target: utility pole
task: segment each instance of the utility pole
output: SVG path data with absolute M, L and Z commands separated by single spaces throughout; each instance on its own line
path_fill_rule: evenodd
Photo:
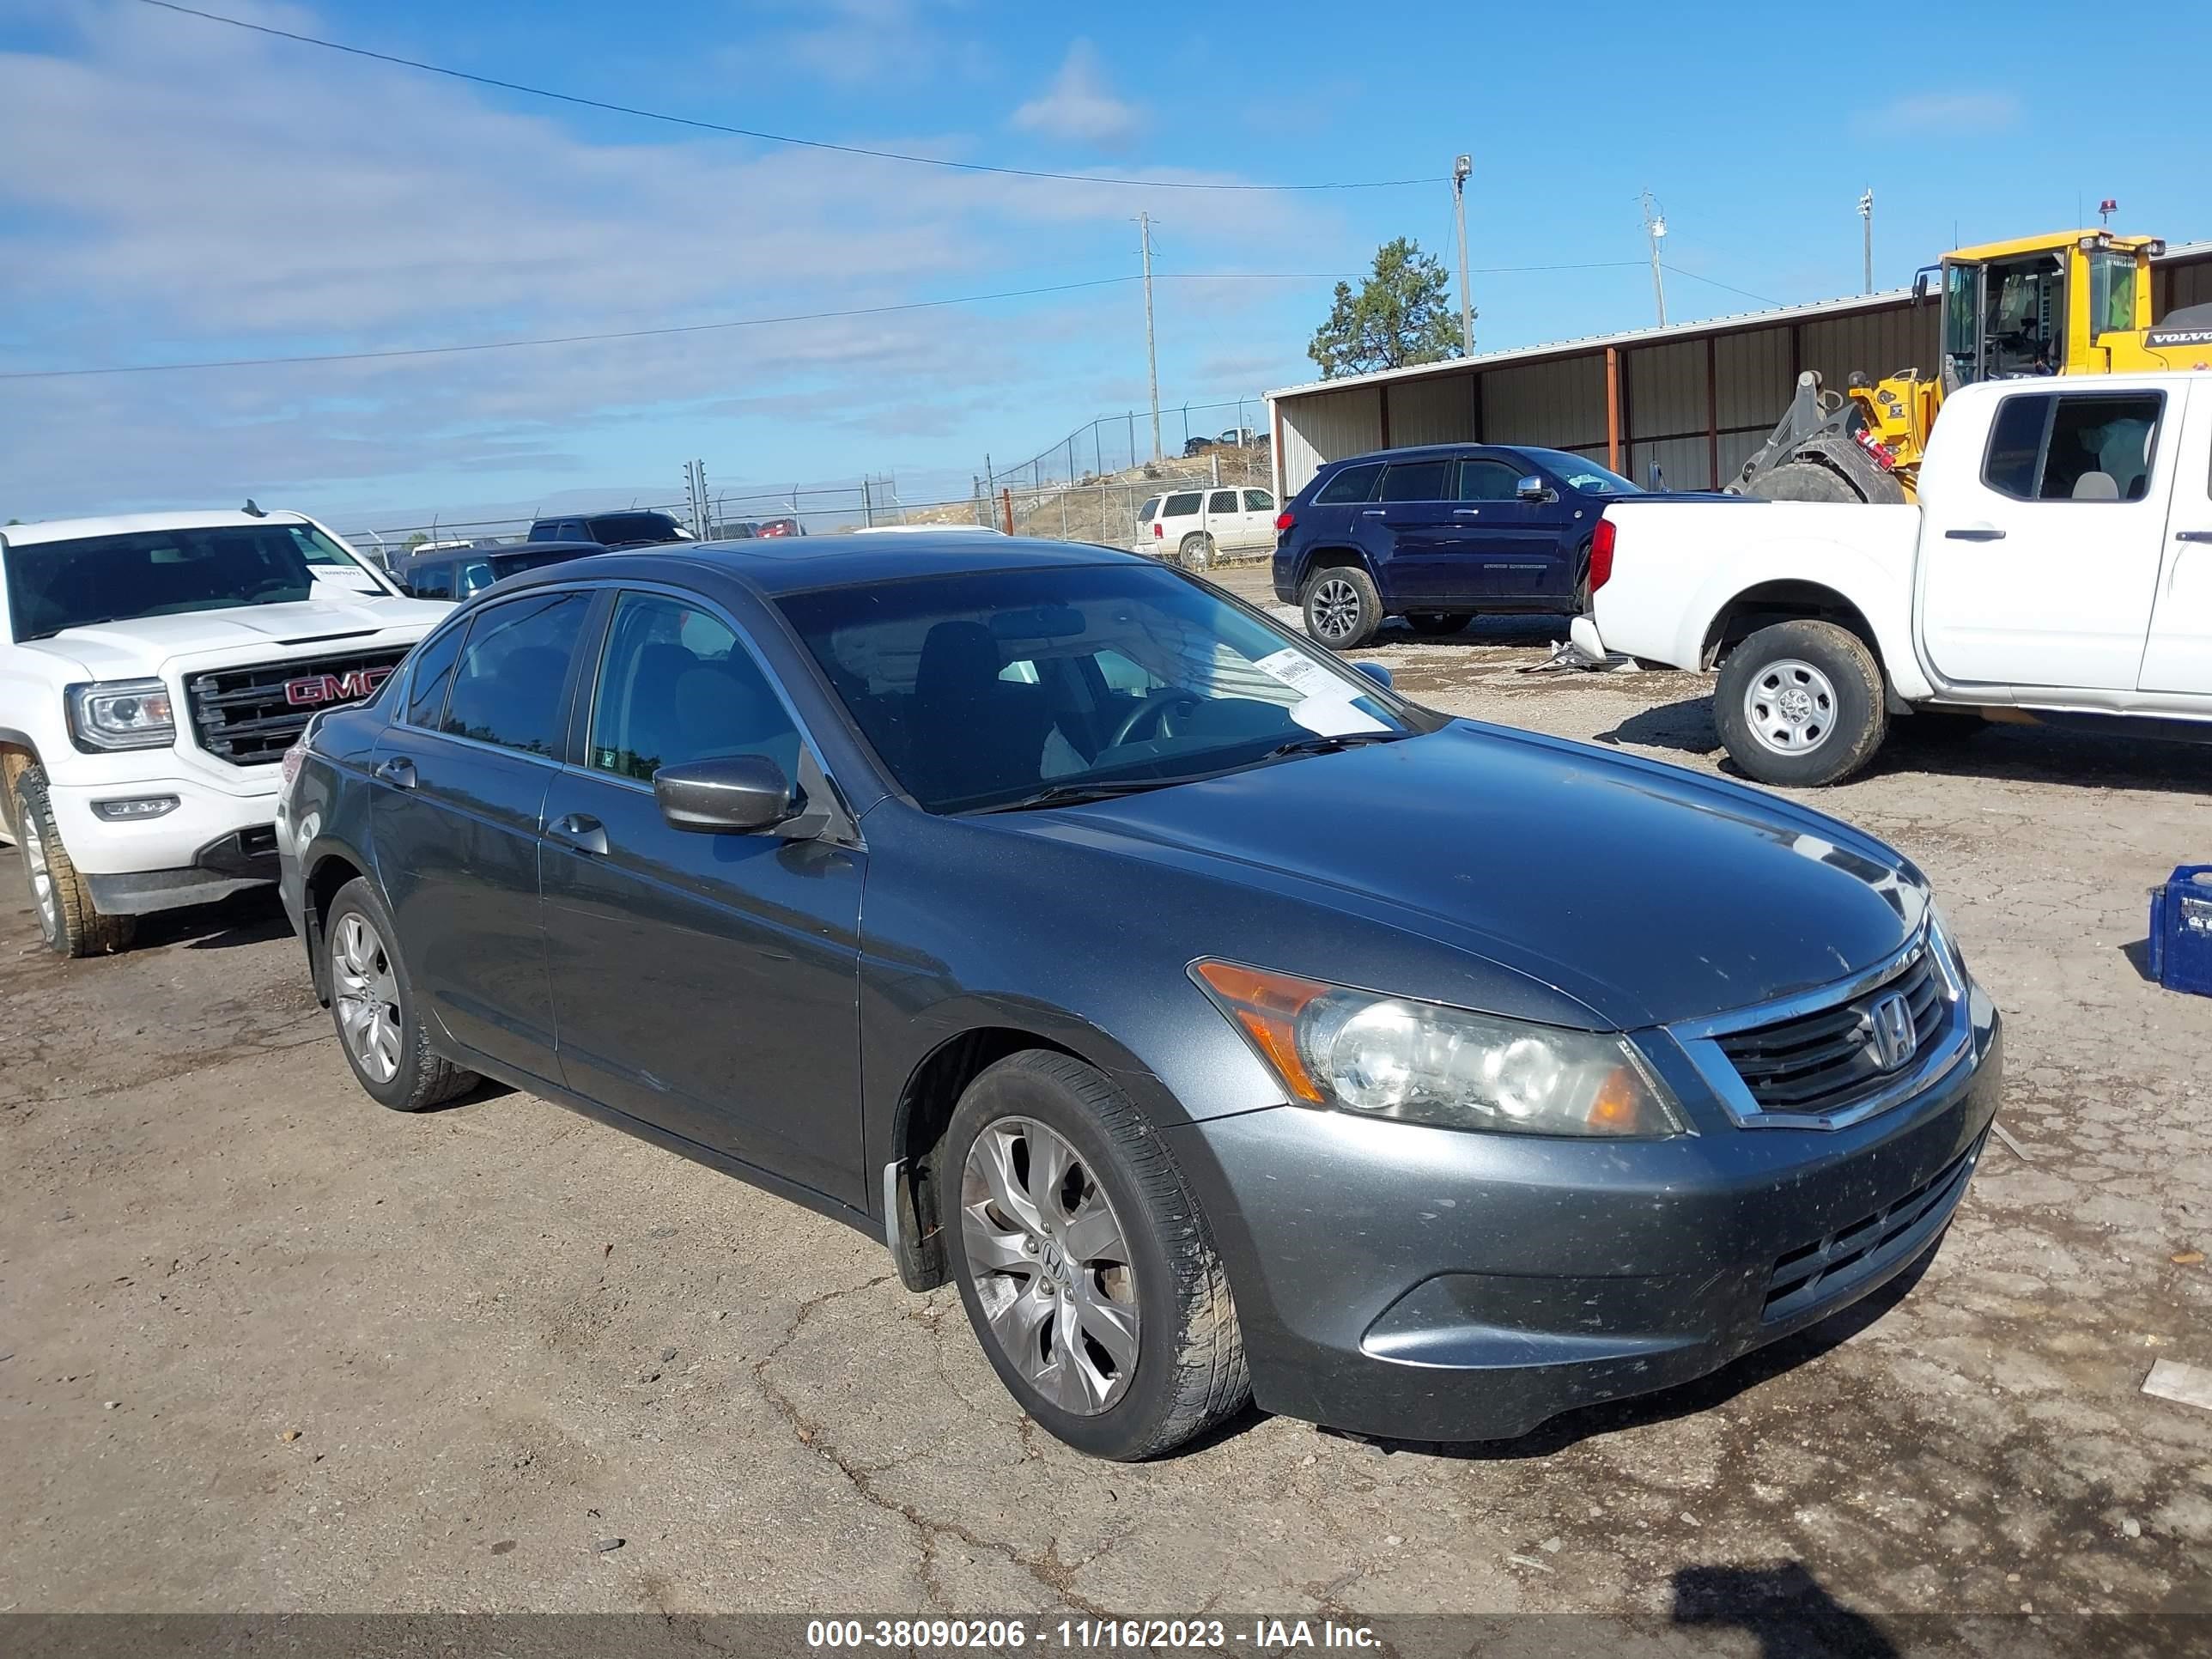
M 1661 245 L 1667 233 L 1663 214 L 1648 188 L 1640 194 L 1644 225 L 1649 241 L 1658 325 L 1664 328 L 1667 322 L 1661 259 Z
M 1459 290 L 1463 356 L 1471 357 L 1474 354 L 1473 310 L 1469 285 L 1467 233 L 1464 198 L 1465 184 L 1472 172 L 1471 155 L 1463 153 L 1455 158 L 1452 173 L 1458 258 Z
M 1863 293 L 1870 295 L 1875 292 L 1871 222 L 1874 204 L 1874 195 L 1869 186 L 1858 200 L 1858 209 L 1863 222 L 1863 253 L 1864 270 Z
M 1152 256 L 1148 213 L 1139 214 L 1140 233 L 1152 444 L 1155 462 L 1163 458 L 1156 357 Z

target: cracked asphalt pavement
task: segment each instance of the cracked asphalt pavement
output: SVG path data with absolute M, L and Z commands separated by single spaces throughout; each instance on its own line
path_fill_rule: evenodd
M 2009 1025 L 2006 1126 L 2027 1157 L 1993 1144 L 1944 1246 L 1917 1280 L 1692 1388 L 1558 1419 L 1521 1442 L 1448 1448 L 1372 1443 L 1251 1415 L 1187 1455 L 1138 1468 L 1084 1460 L 1023 1419 L 977 1351 L 954 1292 L 908 1296 L 869 1239 L 526 1095 L 491 1090 L 416 1118 L 382 1110 L 354 1087 L 273 898 L 156 919 L 129 956 L 64 964 L 39 949 L 15 856 L 0 854 L 0 1126 L 9 1186 L 0 1217 L 0 1610 L 763 1610 L 858 1613 L 1599 1612 L 1665 1620 L 1688 1586 L 1750 1598 L 1798 1584 L 1862 1613 L 2212 1611 L 2212 1413 L 2139 1393 L 2154 1359 L 2212 1364 L 2212 1002 L 2166 993 L 2142 977 L 2147 888 L 2177 863 L 2212 858 L 2212 751 L 2094 741 L 2003 726 L 1948 748 L 1897 740 L 1866 777 L 1814 800 L 1897 843 L 1925 868 Z M 1372 653 L 1431 705 L 1712 770 L 1719 760 L 1705 678 L 1674 673 L 1529 676 L 1564 622 L 1499 618 L 1442 642 L 1392 630 Z M 1222 578 L 1268 604 L 1258 572 Z M 1634 870 L 1599 873 L 1633 903 Z

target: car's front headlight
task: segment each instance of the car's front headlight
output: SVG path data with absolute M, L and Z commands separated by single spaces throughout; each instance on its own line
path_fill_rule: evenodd
M 158 678 L 77 684 L 68 687 L 65 694 L 70 732 L 81 748 L 109 750 L 163 746 L 174 743 L 175 727 L 171 696 L 167 685 Z
M 1554 1135 L 1651 1138 L 1685 1133 L 1686 1127 L 1661 1083 L 1624 1037 L 1537 1024 L 1407 998 L 1387 996 L 1224 962 L 1204 959 L 1191 967 L 1192 977 L 1240 1030 L 1298 1103 L 1355 1114 L 1455 1128 Z

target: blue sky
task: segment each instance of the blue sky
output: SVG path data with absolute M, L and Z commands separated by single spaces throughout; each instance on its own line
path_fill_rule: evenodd
M 1876 281 L 1895 286 L 1951 244 L 2061 227 L 2117 196 L 2119 228 L 2212 238 L 2212 131 L 2184 99 L 2082 95 L 2080 9 L 2008 0 L 1917 13 L 1905 31 L 1837 28 L 1833 12 L 1656 5 L 1073 8 L 920 0 L 634 3 L 199 0 L 204 9 L 485 74 L 713 121 L 979 162 L 1147 179 L 1274 184 L 1428 176 L 1419 188 L 1270 194 L 1109 186 L 956 173 L 696 134 L 366 63 L 118 0 L 0 0 L 0 370 L 289 355 L 664 326 L 1050 286 L 1133 274 L 1140 210 L 1156 217 L 1162 401 L 1230 399 L 1314 376 L 1303 348 L 1328 306 L 1328 281 L 1229 279 L 1224 273 L 1346 273 L 1400 234 L 1450 259 L 1449 160 L 1469 150 L 1472 264 L 1609 267 L 1475 276 L 1479 347 L 1521 344 L 1648 323 L 1653 307 L 1636 197 L 1648 185 L 1668 216 L 1668 313 L 1676 320 L 1856 291 L 1861 189 L 1876 192 Z M 676 499 L 688 458 L 726 490 L 896 473 L 903 498 L 962 493 L 986 456 L 1018 460 L 1095 414 L 1144 404 L 1142 295 L 1127 284 L 985 305 L 624 342 L 386 362 L 0 383 L 0 518 L 273 498 L 356 526 L 591 497 Z M 2212 13 L 2173 8 L 2151 30 L 2166 62 L 2205 59 Z

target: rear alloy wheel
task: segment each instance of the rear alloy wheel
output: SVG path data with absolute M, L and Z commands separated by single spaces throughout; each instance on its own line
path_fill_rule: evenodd
M 1205 1218 L 1161 1138 L 1108 1077 L 1066 1054 L 1031 1051 L 1010 1057 L 981 1073 L 961 1098 L 940 1152 L 958 1214 L 946 1218 L 961 1298 L 988 1358 L 1022 1408 L 1057 1438 L 1092 1455 L 1128 1462 L 1166 1453 L 1235 1413 L 1249 1398 L 1249 1378 L 1227 1284 Z
M 1179 562 L 1183 568 L 1196 572 L 1204 572 L 1212 567 L 1215 555 L 1215 545 L 1211 537 L 1204 532 L 1196 532 L 1183 537 L 1178 550 Z
M 1435 637 L 1449 635 L 1462 631 L 1471 619 L 1468 614 L 1423 612 L 1407 614 L 1406 620 L 1414 633 L 1420 635 Z
M 64 957 L 81 958 L 119 951 L 128 947 L 135 928 L 135 916 L 100 914 L 94 906 L 88 888 L 65 848 L 54 819 L 46 776 L 41 767 L 27 767 L 15 781 L 15 803 L 19 847 L 42 939 L 48 948 Z
M 1339 651 L 1353 650 L 1369 643 L 1382 622 L 1381 600 L 1373 582 L 1361 567 L 1340 565 L 1318 570 L 1309 580 L 1301 601 L 1306 630 L 1314 640 Z
M 404 963 L 391 942 L 395 935 L 383 902 L 365 879 L 357 878 L 343 885 L 332 900 L 323 925 L 332 1016 L 345 1057 L 362 1088 L 382 1104 L 400 1111 L 420 1111 L 441 1103 L 474 1085 L 477 1077 L 432 1050 L 416 1013 L 411 986 Z
M 1746 773 L 1765 783 L 1813 787 L 1838 781 L 1862 769 L 1879 747 L 1887 729 L 1883 678 L 1870 648 L 1853 633 L 1834 623 L 1809 620 L 1781 623 L 1759 630 L 1735 647 L 1723 665 L 1715 692 L 1715 720 L 1729 755 Z

